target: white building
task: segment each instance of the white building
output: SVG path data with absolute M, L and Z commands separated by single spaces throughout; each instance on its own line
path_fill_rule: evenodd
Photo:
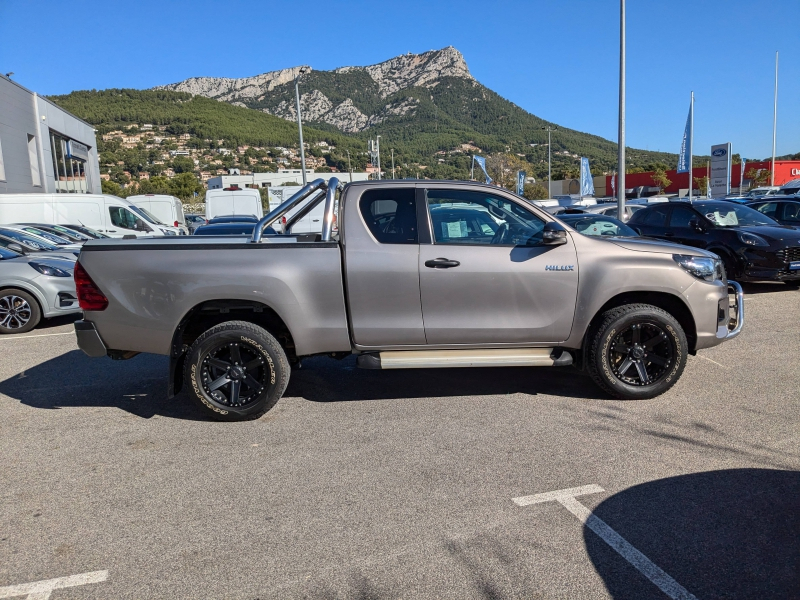
M 0 76 L 0 193 L 101 193 L 101 184 L 95 132 L 92 126 L 40 96 L 4 76 Z
M 241 188 L 249 187 L 258 188 L 267 188 L 275 186 L 282 186 L 288 183 L 294 183 L 302 185 L 302 169 L 281 169 L 276 173 L 255 173 L 248 175 L 223 175 L 208 179 L 208 189 L 222 189 L 236 185 Z M 307 169 L 306 174 L 308 182 L 320 178 L 327 180 L 336 176 L 341 182 L 346 183 L 351 182 L 350 173 L 315 173 L 314 170 Z M 367 180 L 370 176 L 365 172 L 353 172 L 352 181 L 360 181 Z

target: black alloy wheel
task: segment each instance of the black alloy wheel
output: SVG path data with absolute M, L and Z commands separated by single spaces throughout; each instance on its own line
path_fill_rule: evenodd
M 214 326 L 203 333 L 194 341 L 187 352 L 184 375 L 190 395 L 207 415 L 217 420 L 236 421 L 257 419 L 273 407 L 281 397 L 288 384 L 290 368 L 285 352 L 274 336 L 260 326 L 244 321 L 229 321 Z
M 221 404 L 231 407 L 242 407 L 254 401 L 270 384 L 270 371 L 262 354 L 255 347 L 243 342 L 231 342 L 221 344 L 207 352 L 202 362 L 201 376 L 204 391 Z
M 613 339 L 608 350 L 609 356 L 607 357 L 613 373 L 620 381 L 632 386 L 644 386 L 658 383 L 665 377 L 673 363 L 675 354 L 672 340 L 661 326 L 653 322 L 637 322 L 619 332 Z
M 587 339 L 588 346 L 587 369 L 590 375 L 603 390 L 620 399 L 632 400 L 653 398 L 665 392 L 675 384 L 684 370 L 689 349 L 685 332 L 675 317 L 661 308 L 646 304 L 629 304 L 610 309 L 603 313 Z

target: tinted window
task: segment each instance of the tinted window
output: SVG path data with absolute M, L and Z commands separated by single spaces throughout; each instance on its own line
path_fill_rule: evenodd
M 778 202 L 770 202 L 759 205 L 752 207 L 756 210 L 772 218 L 776 218 L 776 214 L 778 206 Z
M 452 190 L 428 190 L 427 196 L 435 243 L 441 244 L 496 245 L 539 245 L 542 240 L 542 232 L 545 222 L 537 216 L 513 202 L 487 193 Z
M 0 247 L 0 260 L 10 259 L 19 257 L 21 255 L 15 252 L 9 250 L 4 247 Z
M 750 226 L 763 225 L 777 225 L 776 221 L 765 215 L 751 208 L 726 202 L 703 202 L 694 204 L 695 208 L 705 215 L 706 218 L 718 226 L 725 227 Z
M 784 202 L 783 220 L 793 223 L 800 223 L 800 202 Z
M 416 244 L 418 240 L 418 232 L 416 212 L 415 188 L 406 188 L 394 189 L 388 188 L 366 191 L 361 197 L 359 205 L 362 216 L 369 230 L 378 242 L 386 244 Z
M 698 215 L 693 211 L 687 208 L 681 207 L 674 207 L 670 219 L 670 226 L 677 228 L 690 228 L 690 220 L 700 221 Z
M 638 237 L 638 233 L 618 220 L 614 218 L 602 215 L 593 216 L 569 216 L 561 217 L 562 220 L 583 235 L 592 236 Z
M 1 229 L 0 233 L 16 242 L 28 247 L 44 250 L 54 250 L 58 247 L 44 240 L 44 239 L 13 230 Z
M 111 206 L 109 210 L 111 221 L 114 226 L 126 229 L 135 230 L 137 222 L 142 223 L 141 219 L 129 211 L 122 207 L 115 207 Z
M 654 207 L 645 210 L 640 213 L 641 215 L 637 221 L 646 225 L 662 227 L 666 225 L 667 214 L 668 212 L 668 207 L 664 206 Z

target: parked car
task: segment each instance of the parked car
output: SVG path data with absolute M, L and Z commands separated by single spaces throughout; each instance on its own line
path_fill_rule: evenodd
M 780 196 L 773 196 L 771 200 L 761 200 L 748 203 L 747 206 L 768 216 L 781 224 L 794 227 L 800 229 L 800 199 L 794 200 L 782 200 Z
M 208 223 L 204 216 L 196 214 L 185 214 L 186 224 L 190 235 L 194 233 L 195 229 L 200 226 Z
M 221 215 L 255 215 L 260 219 L 263 215 L 263 207 L 259 190 L 251 188 L 240 189 L 231 187 L 222 189 L 210 189 L 206 192 L 205 201 L 205 213 L 208 220 Z
M 258 222 L 260 218 L 255 215 L 221 215 L 207 220 L 207 224 L 232 223 L 252 223 L 254 224 Z
M 79 242 L 75 242 L 64 236 L 55 234 L 30 225 L 16 224 L 12 224 L 8 226 L 20 231 L 24 231 L 36 236 L 41 237 L 58 246 L 79 246 L 83 241 Z
M 596 206 L 586 207 L 584 212 L 588 213 L 605 215 L 618 219 L 618 205 L 615 203 L 608 203 L 606 204 L 599 204 Z M 625 209 L 625 216 L 624 221 L 628 221 L 634 212 L 643 208 L 646 205 L 640 204 L 630 204 L 626 202 Z
M 728 278 L 738 281 L 776 280 L 789 282 L 800 282 L 800 231 L 780 224 L 771 218 L 749 207 L 720 200 L 705 200 L 692 203 L 672 203 L 647 208 L 635 213 L 628 224 L 645 236 L 667 240 L 713 252 L 722 258 Z
M 34 223 L 26 223 L 22 225 L 31 226 L 43 231 L 45 231 L 65 238 L 69 240 L 73 243 L 82 243 L 90 239 L 94 239 L 93 237 L 84 233 L 78 231 L 72 228 L 68 228 L 60 225 L 53 225 Z
M 44 318 L 80 312 L 73 276 L 75 259 L 60 258 L 56 256 L 24 256 L 0 246 L 0 334 L 24 333 L 34 328 Z
M 585 213 L 583 214 L 576 214 L 560 215 L 559 219 L 583 235 L 605 237 L 640 237 L 640 234 L 622 222 L 615 218 L 601 214 Z
M 201 226 L 196 229 L 194 235 L 197 236 L 213 236 L 244 235 L 248 236 L 252 234 L 257 223 L 251 222 L 220 222 Z M 271 227 L 264 233 L 271 234 L 276 233 Z
M 741 286 L 726 283 L 720 259 L 707 251 L 650 240 L 582 235 L 505 189 L 471 182 L 399 181 L 393 180 L 354 182 L 343 187 L 338 212 L 341 234 L 332 234 L 338 179 L 316 180 L 258 223 L 251 237 L 95 241 L 85 244 L 74 273 L 84 319 L 74 324 L 79 346 L 87 355 L 128 358 L 142 351 L 170 356 L 170 398 L 184 385 L 205 414 L 225 421 L 257 418 L 274 406 L 288 385 L 291 364 L 313 354 L 341 358 L 355 353 L 357 367 L 373 369 L 497 366 L 580 366 L 610 395 L 630 399 L 652 398 L 666 391 L 679 379 L 689 354 L 724 342 L 740 333 L 744 317 Z M 325 198 L 322 234 L 261 235 L 261 229 L 277 221 L 298 202 L 313 205 Z M 730 289 L 734 290 L 735 317 L 730 316 Z M 126 267 L 120 270 L 119 253 L 124 250 Z
M 111 237 L 94 229 L 82 225 L 70 224 L 65 225 L 71 229 L 77 231 L 94 239 L 105 239 Z
M 185 235 L 189 234 L 182 203 L 177 197 L 169 195 L 159 194 L 146 194 L 130 196 L 126 199 L 151 214 L 161 223 L 169 225 L 179 230 L 179 234 Z
M 156 218 L 126 199 L 106 194 L 22 193 L 0 194 L 0 223 L 25 223 L 36 222 L 66 225 L 70 223 L 80 223 L 113 237 L 136 236 L 169 236 L 179 234 L 177 229 L 158 222 Z
M 33 253 L 51 253 L 69 258 L 76 257 L 79 255 L 80 246 L 58 246 L 39 236 L 15 229 L 4 226 L 0 226 L 0 246 L 25 255 Z

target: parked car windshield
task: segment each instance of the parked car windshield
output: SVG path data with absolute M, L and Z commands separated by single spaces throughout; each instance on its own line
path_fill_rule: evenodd
M 27 232 L 44 238 L 54 244 L 59 245 L 68 245 L 72 243 L 71 241 L 65 238 L 48 232 L 34 227 L 24 226 L 20 228 Z
M 69 236 L 86 241 L 90 240 L 90 236 L 87 235 L 72 229 L 67 228 L 57 225 L 53 225 L 52 227 L 54 230 Z
M 7 229 L 0 229 L 0 234 L 12 239 L 26 246 L 37 249 L 46 250 L 57 250 L 58 247 L 37 236 L 30 235 L 19 231 Z
M 710 221 L 716 225 L 722 227 L 756 226 L 763 225 L 771 226 L 779 225 L 776 221 L 765 215 L 751 208 L 741 205 L 725 202 L 696 202 L 692 205 Z
M 563 222 L 569 225 L 582 234 L 588 236 L 631 237 L 638 237 L 638 233 L 634 230 L 615 218 L 602 215 L 590 214 L 585 214 L 581 215 L 563 215 L 559 217 Z
M 162 225 L 166 226 L 166 224 L 162 222 L 156 217 L 143 208 L 137 206 L 131 205 L 129 208 L 134 212 L 138 214 L 143 217 L 147 221 L 154 224 Z

